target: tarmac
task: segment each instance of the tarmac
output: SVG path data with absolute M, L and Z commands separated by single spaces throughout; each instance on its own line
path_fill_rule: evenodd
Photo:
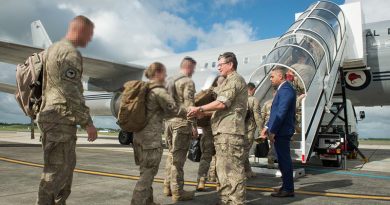
M 296 168 L 304 168 L 306 175 L 295 179 L 296 195 L 292 198 L 274 198 L 270 196 L 273 187 L 278 187 L 282 180 L 278 177 L 261 174 L 247 180 L 247 204 L 314 204 L 318 205 L 327 204 L 390 204 L 390 145 L 359 145 L 361 150 L 370 161 L 365 164 L 361 159 L 347 160 L 347 169 L 322 167 L 320 161 L 314 156 L 308 164 L 293 163 Z M 131 146 L 120 146 L 116 136 L 100 136 L 98 140 L 92 143 L 87 142 L 85 135 L 81 134 L 78 136 L 77 155 L 77 166 L 74 175 L 72 192 L 67 201 L 67 205 L 115 205 L 130 204 L 132 192 L 139 175 L 138 166 L 135 165 Z M 42 167 L 42 151 L 38 135 L 35 140 L 30 140 L 30 134 L 22 132 L 10 132 L 2 131 L 0 135 L 0 205 L 14 205 L 35 204 Z M 162 204 L 173 204 L 170 198 L 162 195 L 162 181 L 165 175 L 164 168 L 166 157 L 165 149 L 156 179 L 153 185 L 155 201 Z M 217 203 L 217 193 L 215 189 L 215 184 L 209 183 L 205 192 L 196 192 L 194 200 L 185 202 L 181 202 L 176 204 L 194 204 L 205 205 Z M 194 190 L 198 167 L 198 163 L 187 160 L 185 167 L 186 190 Z M 265 167 L 265 159 L 260 159 L 260 164 L 252 165 Z

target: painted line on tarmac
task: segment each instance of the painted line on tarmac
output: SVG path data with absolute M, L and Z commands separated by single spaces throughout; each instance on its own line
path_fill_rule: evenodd
M 390 201 L 390 196 L 372 195 L 368 195 L 350 194 L 346 193 L 326 192 L 305 191 L 303 190 L 295 190 L 296 194 L 308 195 L 317 196 L 334 197 L 341 198 L 358 199 L 362 199 L 381 200 Z M 105 172 L 97 171 L 82 169 L 75 169 L 74 172 L 79 173 L 94 175 L 98 176 L 111 177 L 123 179 L 138 180 L 139 176 L 114 173 Z M 2 161 L 16 164 L 42 168 L 44 166 L 41 164 L 19 160 L 4 157 L 0 157 L 0 161 Z M 273 188 L 251 186 L 247 186 L 246 189 L 252 191 L 269 192 L 273 192 Z M 193 181 L 185 181 L 185 185 L 196 186 L 197 182 Z M 163 183 L 165 179 L 159 178 L 155 178 L 153 182 Z M 206 184 L 206 187 L 216 187 L 216 184 Z
M 390 180 L 390 176 L 375 175 L 371 174 L 354 173 L 349 171 L 343 171 L 328 169 L 323 169 L 309 168 L 305 168 L 306 170 L 314 172 L 324 173 L 328 173 L 342 175 L 347 175 L 359 177 L 364 177 L 377 179 L 381 179 Z

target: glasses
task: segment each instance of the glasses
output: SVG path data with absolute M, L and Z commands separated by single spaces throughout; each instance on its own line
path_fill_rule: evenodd
M 222 65 L 230 63 L 231 62 L 223 62 L 225 63 L 221 63 L 217 64 L 217 67 L 222 67 Z

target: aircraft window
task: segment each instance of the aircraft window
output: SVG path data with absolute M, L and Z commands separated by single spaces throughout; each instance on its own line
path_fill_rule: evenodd
M 212 62 L 212 67 L 215 68 L 216 64 L 216 62 Z
M 205 63 L 204 67 L 207 68 L 208 67 L 208 63 Z
M 249 60 L 248 56 L 247 58 L 246 56 L 243 61 L 245 63 L 243 64 L 248 64 Z

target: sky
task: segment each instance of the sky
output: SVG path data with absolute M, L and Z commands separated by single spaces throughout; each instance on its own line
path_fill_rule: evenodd
M 88 16 L 95 24 L 94 38 L 86 49 L 80 49 L 83 55 L 121 62 L 126 62 L 139 59 L 150 58 L 188 51 L 198 50 L 229 45 L 281 36 L 294 21 L 295 13 L 304 11 L 311 4 L 317 1 L 309 0 L 201 0 L 196 1 L 186 0 L 98 0 L 2 0 L 0 10 L 0 40 L 31 45 L 30 22 L 40 19 L 53 42 L 61 39 L 65 34 L 68 22 L 75 16 L 80 14 Z M 389 123 L 390 109 L 386 107 L 376 107 L 372 108 L 357 108 L 358 111 L 366 110 L 366 119 L 359 124 L 360 135 L 366 137 L 383 137 L 390 138 L 390 128 L 386 128 Z M 28 118 L 23 116 L 22 112 L 15 102 L 13 95 L 0 93 L 0 122 L 28 122 Z M 390 19 L 390 15 L 386 8 L 390 8 L 390 0 L 363 0 L 364 9 L 371 15 L 366 15 L 366 22 L 375 21 L 384 18 Z M 15 65 L 0 63 L 0 67 L 3 72 L 0 75 L 0 82 L 14 83 Z M 97 127 L 116 127 L 113 117 L 93 117 Z M 345 0 L 334 0 L 338 4 L 343 4 Z

